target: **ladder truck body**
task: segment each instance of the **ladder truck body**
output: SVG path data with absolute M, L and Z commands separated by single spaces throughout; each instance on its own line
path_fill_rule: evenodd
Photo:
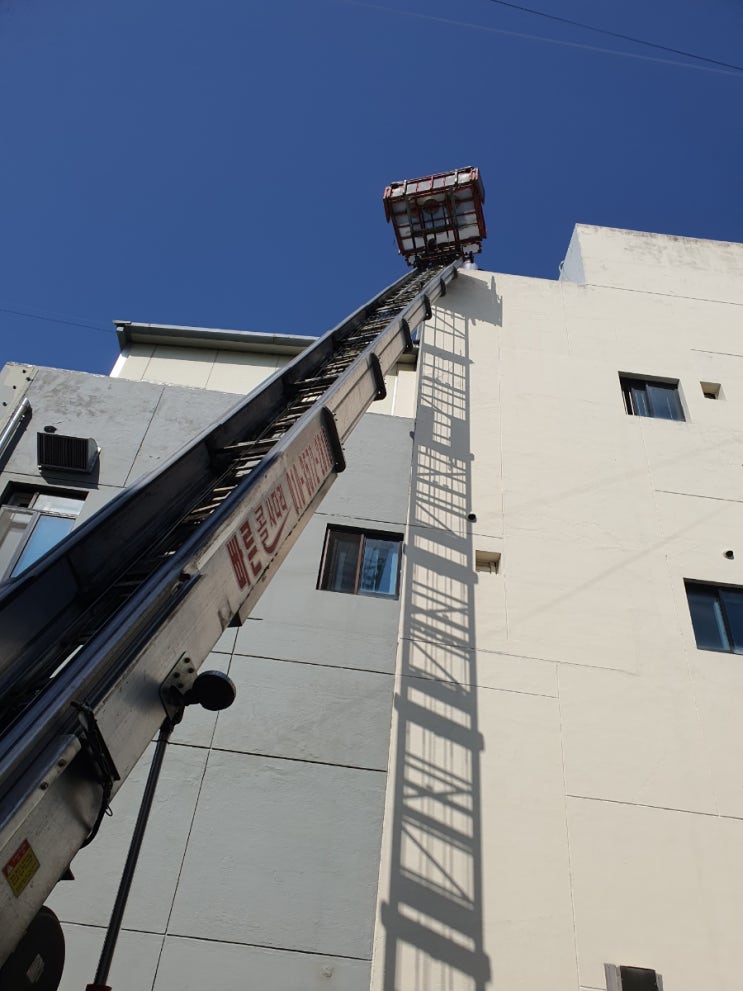
M 403 352 L 414 349 L 413 334 L 463 263 L 463 248 L 445 243 L 428 258 L 420 248 L 406 254 L 414 269 L 359 309 L 259 387 L 163 465 L 121 493 L 17 578 L 0 586 L 0 861 L 5 879 L 0 879 L 0 969 L 79 850 L 94 837 L 108 804 L 174 706 L 184 697 L 199 668 L 226 627 L 244 621 L 339 473 L 345 469 L 343 444 L 371 403 L 385 395 L 385 377 Z

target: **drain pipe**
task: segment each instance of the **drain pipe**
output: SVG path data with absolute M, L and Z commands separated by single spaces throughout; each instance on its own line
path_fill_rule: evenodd
M 13 413 L 9 421 L 0 434 L 0 459 L 3 458 L 16 432 L 27 414 L 31 414 L 31 405 L 28 398 L 24 398 Z

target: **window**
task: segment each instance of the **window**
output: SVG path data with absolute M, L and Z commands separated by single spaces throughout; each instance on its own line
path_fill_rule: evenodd
M 83 505 L 84 497 L 61 490 L 44 492 L 27 489 L 17 489 L 6 495 L 5 503 L 0 508 L 0 579 L 6 579 L 18 575 L 59 542 L 70 532 Z
M 686 581 L 685 586 L 697 647 L 701 649 L 739 653 L 743 653 L 743 588 L 733 586 L 713 585 Z
M 626 411 L 630 415 L 649 417 L 680 421 L 685 420 L 677 382 L 660 381 L 624 376 L 620 375 L 620 383 Z
M 357 594 L 394 598 L 398 597 L 402 535 L 340 527 L 328 527 L 318 583 L 318 589 Z

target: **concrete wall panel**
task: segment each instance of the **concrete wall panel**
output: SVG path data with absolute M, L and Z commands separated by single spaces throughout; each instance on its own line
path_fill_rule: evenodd
M 213 751 L 210 757 L 168 930 L 172 934 L 369 959 L 385 776 L 377 772 Z
M 148 991 L 152 989 L 164 937 L 154 934 L 122 930 L 118 943 L 109 978 L 112 987 L 119 991 Z M 105 935 L 105 927 L 76 925 L 67 923 L 63 925 L 66 948 L 65 966 L 59 991 L 80 991 L 93 981 Z
M 207 750 L 192 747 L 172 745 L 167 752 L 158 790 L 123 923 L 129 928 L 156 933 L 165 932 L 206 762 Z M 75 881 L 57 885 L 48 903 L 62 921 L 93 926 L 106 926 L 110 916 L 154 749 L 152 744 L 112 802 L 113 816 L 105 818 L 96 841 L 79 852 L 72 864 Z
M 598 670 L 587 671 L 566 665 L 559 669 L 560 696 L 564 735 L 566 786 L 568 794 L 631 803 L 715 814 L 717 810 L 716 796 L 707 756 L 703 729 L 698 715 L 692 686 L 689 677 L 654 679 L 614 671 Z
M 231 395 L 194 388 L 187 390 L 165 389 L 149 423 L 140 448 L 133 463 L 127 483 L 130 484 L 186 445 L 234 406 L 237 400 Z
M 736 820 L 608 802 L 569 799 L 569 824 L 581 983 L 589 987 L 604 987 L 604 962 L 654 968 L 663 975 L 664 987 L 692 991 L 702 986 L 732 991 L 740 985 L 734 946 L 739 931 L 737 902 L 743 875 L 743 863 L 740 855 L 743 824 Z
M 484 946 L 491 962 L 493 987 L 541 991 L 547 987 L 572 988 L 577 982 L 568 844 L 565 822 L 559 711 L 556 700 L 501 692 L 481 691 L 479 695 L 480 714 L 485 740 L 482 758 L 483 835 L 487 838 L 482 869 L 484 900 Z
M 366 416 L 345 443 L 347 470 L 338 477 L 323 503 L 319 515 L 344 516 L 398 526 L 404 525 L 406 518 L 414 421 L 403 417 L 379 416 L 373 418 Z
M 218 749 L 367 768 L 386 771 L 388 756 L 388 738 L 393 687 L 392 676 L 255 657 L 235 656 L 229 673 L 238 688 L 240 703 L 220 715 L 213 746 Z M 290 721 L 285 718 L 287 711 L 292 713 Z
M 147 381 L 198 388 L 206 387 L 217 352 L 201 350 L 197 351 L 184 347 L 157 345 L 154 349 L 144 375 Z
M 280 618 L 250 620 L 238 630 L 235 654 L 245 656 L 254 655 L 344 668 L 393 673 L 395 664 L 394 660 L 397 638 L 394 630 L 380 636 L 363 628 L 360 632 L 342 611 L 342 604 L 330 603 L 327 619 L 332 625 L 328 627 L 325 615 L 319 614 L 317 624 L 281 622 Z M 399 614 L 392 609 L 387 616 L 376 611 L 367 615 L 368 622 L 363 625 L 374 628 L 381 621 L 387 626 L 394 625 Z
M 121 355 L 117 364 L 115 377 L 138 381 L 146 380 L 146 370 L 155 347 L 137 344 L 128 347 L 125 353 Z
M 61 434 L 95 438 L 101 448 L 100 463 L 94 476 L 71 474 L 53 477 L 56 484 L 67 484 L 74 488 L 76 483 L 86 486 L 100 482 L 114 486 L 123 486 L 144 434 L 160 399 L 162 390 L 157 386 L 53 369 L 40 369 L 28 392 L 32 407 L 32 414 L 14 447 L 11 467 L 14 472 L 27 474 L 42 481 L 37 465 L 36 434 L 50 424 Z
M 153 991 L 169 991 L 175 987 L 180 991 L 203 991 L 214 987 L 217 980 L 219 991 L 246 991 L 253 988 L 282 991 L 367 991 L 369 980 L 369 963 L 318 954 L 294 953 L 282 950 L 176 937 L 167 937 Z
M 246 395 L 269 376 L 278 368 L 286 364 L 288 360 L 279 355 L 264 355 L 257 353 L 243 353 L 231 351 L 217 351 L 204 386 L 206 389 Z

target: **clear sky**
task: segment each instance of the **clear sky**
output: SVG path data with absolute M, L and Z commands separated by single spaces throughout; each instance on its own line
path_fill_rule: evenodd
M 489 235 L 480 263 L 487 269 L 555 279 L 575 222 L 743 242 L 743 71 L 727 70 L 510 9 L 488 0 L 135 0 L 0 0 L 0 364 L 11 360 L 108 373 L 118 353 L 112 319 L 308 334 L 322 333 L 404 271 L 380 203 L 385 183 L 464 165 L 479 165 L 486 186 Z M 743 64 L 743 4 L 738 0 L 530 0 L 528 7 L 738 65 Z

